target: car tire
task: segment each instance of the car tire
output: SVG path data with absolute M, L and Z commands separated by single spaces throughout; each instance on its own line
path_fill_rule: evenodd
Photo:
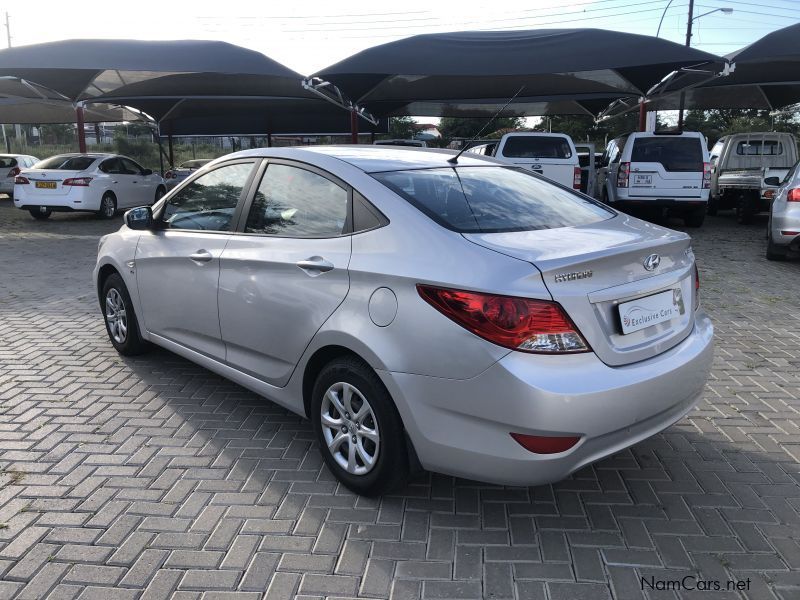
M 787 248 L 775 244 L 772 238 L 771 231 L 768 230 L 767 239 L 766 256 L 767 260 L 774 261 L 783 261 L 787 259 Z
M 48 208 L 44 213 L 37 209 L 30 209 L 29 212 L 34 219 L 39 220 L 46 220 L 52 215 L 52 211 Z
M 377 496 L 405 484 L 408 476 L 408 458 L 403 423 L 388 392 L 376 374 L 366 363 L 355 357 L 342 357 L 333 360 L 321 369 L 313 387 L 311 402 L 311 419 L 324 461 L 340 482 L 355 493 L 367 496 Z
M 703 225 L 707 210 L 704 206 L 703 208 L 695 209 L 684 214 L 683 218 L 684 222 L 687 227 L 695 228 L 699 228 Z
M 149 349 L 147 342 L 141 338 L 136 315 L 126 285 L 119 274 L 113 273 L 107 277 L 103 284 L 100 301 L 107 332 L 110 340 L 115 349 L 122 355 L 131 356 L 141 354 Z
M 117 209 L 117 200 L 113 193 L 107 191 L 101 198 L 100 208 L 96 214 L 102 219 L 111 219 L 115 216 Z
M 158 186 L 155 193 L 154 200 L 154 204 L 160 200 L 166 193 L 166 190 L 164 186 Z
M 744 224 L 746 225 L 752 223 L 754 215 L 753 207 L 751 203 L 748 195 L 743 193 L 737 198 L 736 209 L 736 219 L 739 224 Z
M 712 197 L 710 197 L 707 205 L 706 214 L 712 216 L 717 215 L 718 211 L 718 200 Z

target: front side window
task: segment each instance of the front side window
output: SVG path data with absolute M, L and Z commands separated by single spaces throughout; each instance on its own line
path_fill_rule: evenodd
M 122 174 L 123 172 L 121 164 L 120 159 L 116 158 L 111 158 L 104 161 L 100 164 L 99 169 L 101 172 L 109 174 Z
M 504 232 L 549 229 L 590 224 L 610 218 L 615 214 L 590 200 L 516 168 L 508 167 L 460 167 L 374 173 L 374 177 L 442 226 L 463 233 Z
M 348 192 L 332 181 L 316 173 L 290 165 L 270 164 L 267 169 L 255 196 L 246 222 L 245 231 L 250 233 L 292 237 L 334 237 L 343 234 L 348 211 Z
M 138 175 L 142 173 L 143 169 L 136 163 L 130 159 L 124 158 L 120 158 L 122 163 L 124 172 L 128 174 Z
M 35 168 L 39 169 L 58 170 L 82 171 L 87 169 L 95 162 L 96 158 L 92 157 L 78 156 L 67 156 L 61 155 L 46 159 L 36 164 Z
M 558 136 L 511 136 L 506 141 L 502 151 L 503 157 L 514 158 L 539 158 L 566 159 L 572 157 L 572 151 L 569 143 L 565 138 Z
M 209 231 L 230 231 L 235 210 L 253 167 L 253 163 L 237 163 L 219 167 L 195 180 L 166 200 L 163 214 L 161 218 L 165 226 L 170 229 L 183 229 Z

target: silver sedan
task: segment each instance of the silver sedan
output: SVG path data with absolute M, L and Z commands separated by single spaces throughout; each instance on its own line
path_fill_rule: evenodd
M 766 257 L 770 260 L 784 260 L 790 252 L 800 253 L 800 163 L 797 163 L 783 180 L 779 189 L 777 190 L 770 209 L 770 216 L 768 224 Z
M 110 342 L 123 355 L 139 354 L 154 342 L 310 419 L 326 464 L 347 488 L 372 496 L 401 485 L 416 468 L 501 484 L 532 485 L 559 480 L 580 468 L 649 437 L 676 422 L 692 409 L 708 377 L 714 347 L 712 322 L 699 307 L 699 280 L 689 236 L 629 217 L 526 171 L 479 156 L 442 151 L 385 147 L 347 146 L 249 150 L 217 159 L 150 207 L 129 210 L 122 229 L 101 239 L 94 279 Z

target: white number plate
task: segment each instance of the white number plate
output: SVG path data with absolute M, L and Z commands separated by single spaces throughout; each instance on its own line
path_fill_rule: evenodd
M 680 289 L 675 289 L 662 292 L 618 305 L 623 334 L 628 334 L 650 326 L 669 321 L 684 312 L 684 305 Z
M 633 174 L 633 186 L 652 186 L 652 175 L 648 174 Z

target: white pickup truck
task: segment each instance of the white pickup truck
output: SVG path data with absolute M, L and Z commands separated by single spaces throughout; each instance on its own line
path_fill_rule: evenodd
M 578 153 L 570 136 L 559 133 L 512 132 L 503 135 L 498 141 L 494 141 L 469 148 L 468 152 L 490 156 L 505 162 L 530 169 L 536 173 L 572 189 L 581 190 L 581 169 Z
M 708 213 L 714 215 L 718 209 L 735 208 L 737 219 L 740 223 L 750 223 L 756 214 L 769 210 L 775 187 L 773 184 L 777 176 L 781 181 L 798 159 L 798 151 L 796 139 L 792 134 L 775 132 L 753 132 L 725 136 L 719 139 L 710 151 L 712 175 Z

